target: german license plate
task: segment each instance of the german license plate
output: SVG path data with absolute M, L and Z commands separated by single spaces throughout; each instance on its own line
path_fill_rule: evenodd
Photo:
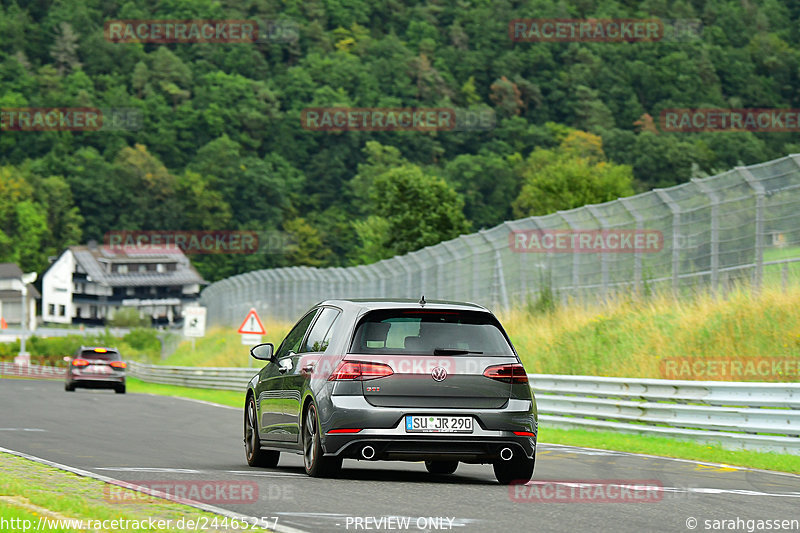
M 105 374 L 110 374 L 111 370 L 109 366 L 103 365 L 89 365 L 86 369 L 86 373 Z
M 473 418 L 468 416 L 430 416 L 408 415 L 405 418 L 406 433 L 473 433 Z

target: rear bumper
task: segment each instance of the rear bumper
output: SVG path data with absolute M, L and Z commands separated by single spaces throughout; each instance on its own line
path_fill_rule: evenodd
M 537 423 L 532 401 L 512 399 L 501 409 L 466 409 L 416 408 L 412 409 L 392 408 L 377 408 L 371 405 L 361 396 L 343 396 L 335 395 L 330 397 L 332 405 L 329 416 L 321 409 L 320 419 L 324 435 L 322 443 L 325 455 L 359 459 L 363 459 L 362 451 L 365 446 L 371 446 L 374 451 L 373 460 L 441 460 L 446 459 L 477 463 L 493 462 L 499 459 L 501 450 L 508 447 L 516 457 L 522 454 L 530 459 L 535 457 Z M 413 414 L 436 415 L 471 415 L 475 420 L 473 433 L 406 433 L 404 426 L 404 416 Z M 340 433 L 326 434 L 330 429 L 353 428 L 362 429 L 357 433 Z M 532 432 L 534 436 L 515 436 L 514 431 Z
M 513 435 L 495 438 L 454 436 L 421 437 L 417 436 L 398 436 L 386 437 L 354 434 L 352 435 L 329 435 L 326 456 L 339 456 L 352 459 L 364 459 L 363 451 L 366 446 L 371 447 L 375 454 L 369 460 L 403 460 L 410 461 L 433 460 L 456 460 L 469 463 L 490 463 L 499 460 L 503 449 L 507 448 L 516 456 L 523 455 L 532 460 L 535 455 L 535 439 L 531 437 L 520 437 Z
M 79 376 L 68 376 L 66 380 L 67 383 L 75 386 L 101 388 L 112 388 L 121 385 L 125 385 L 125 376 L 101 375 L 81 375 Z

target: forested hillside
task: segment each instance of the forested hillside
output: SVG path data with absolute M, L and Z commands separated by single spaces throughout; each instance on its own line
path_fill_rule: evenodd
M 133 108 L 141 112 L 141 127 L 114 131 L 0 131 L 0 261 L 16 261 L 26 270 L 41 270 L 65 245 L 98 240 L 109 230 L 238 229 L 287 232 L 294 243 L 278 254 L 193 256 L 205 279 L 212 280 L 257 268 L 300 264 L 318 266 L 360 264 L 403 253 L 510 219 L 607 200 L 800 151 L 797 133 L 672 133 L 658 130 L 658 114 L 666 108 L 800 108 L 800 2 L 768 0 L 654 1 L 354 0 L 174 0 L 160 1 L 0 1 L 0 108 L 47 107 Z M 321 107 L 451 107 L 494 111 L 495 128 L 471 131 L 343 132 L 310 131 L 300 126 L 304 108 Z M 508 35 L 512 18 L 658 18 L 696 21 L 695 33 L 657 42 L 513 42 Z M 106 21 L 132 19 L 248 19 L 275 21 L 294 29 L 282 36 L 267 36 L 255 43 L 157 44 L 113 43 L 103 35 Z

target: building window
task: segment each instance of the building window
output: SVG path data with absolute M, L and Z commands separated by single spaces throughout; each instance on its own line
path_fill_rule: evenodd
M 125 274 L 128 273 L 128 265 L 124 264 L 121 264 L 117 266 L 117 272 L 121 274 Z
M 58 308 L 58 316 L 65 316 L 66 312 L 65 307 L 64 305 L 59 305 Z
M 140 264 L 138 268 L 139 273 L 142 273 L 147 271 L 147 266 L 144 264 Z
M 48 315 L 53 316 L 55 315 L 55 304 L 49 304 L 48 307 Z
M 156 265 L 156 271 L 159 273 L 163 273 L 165 270 L 164 265 L 160 263 Z

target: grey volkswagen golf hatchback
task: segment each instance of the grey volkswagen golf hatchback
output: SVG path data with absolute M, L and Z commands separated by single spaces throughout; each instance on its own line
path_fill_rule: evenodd
M 316 305 L 300 319 L 276 350 L 270 342 L 251 348 L 251 356 L 268 362 L 250 381 L 245 398 L 244 437 L 247 463 L 252 466 L 276 467 L 281 452 L 302 453 L 308 476 L 336 476 L 344 459 L 424 461 L 429 473 L 452 474 L 460 462 L 491 464 L 500 484 L 527 483 L 533 475 L 538 424 L 536 405 L 523 366 L 501 324 L 489 310 L 476 304 L 441 301 L 427 301 L 422 300 L 327 300 Z

